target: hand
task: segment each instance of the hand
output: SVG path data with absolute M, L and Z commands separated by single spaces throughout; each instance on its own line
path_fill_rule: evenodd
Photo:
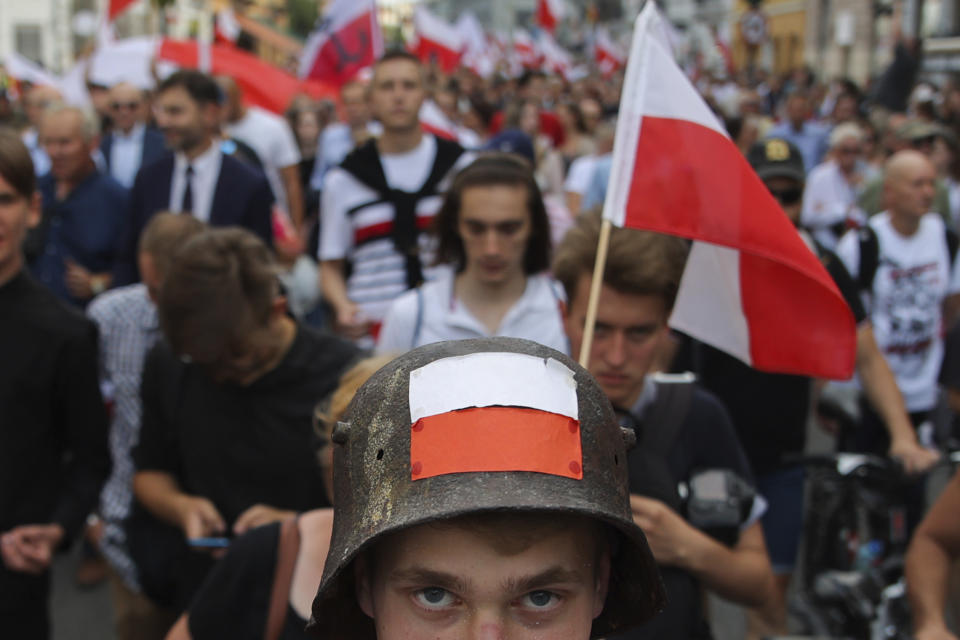
M 697 540 L 704 535 L 688 523 L 678 514 L 665 504 L 657 500 L 631 494 L 630 501 L 634 522 L 643 530 L 657 563 L 669 566 L 684 567 L 689 559 Z
M 226 529 L 226 524 L 216 508 L 208 499 L 197 496 L 184 496 L 179 504 L 180 522 L 185 535 L 188 539 L 214 536 L 223 533 Z
M 956 636 L 946 629 L 946 627 L 942 625 L 928 626 L 917 629 L 914 635 L 915 640 L 958 640 L 957 636 Z
M 251 529 L 273 522 L 285 520 L 296 515 L 295 511 L 284 510 L 261 504 L 257 504 L 248 508 L 239 516 L 234 524 L 233 528 L 235 535 L 240 535 Z
M 362 318 L 362 314 L 354 303 L 349 303 L 336 311 L 336 331 L 345 337 L 351 339 L 359 339 L 369 334 L 371 326 L 370 322 Z
M 939 460 L 940 456 L 939 452 L 922 446 L 913 438 L 903 438 L 892 441 L 889 453 L 890 457 L 897 459 L 903 466 L 905 471 L 909 474 L 918 474 L 928 470 Z
M 50 565 L 53 554 L 65 535 L 63 528 L 58 524 L 44 524 L 42 525 L 25 525 L 14 528 L 0 536 L 0 555 L 6 565 L 10 570 L 34 574 L 39 574 L 45 571 Z
M 67 287 L 72 296 L 78 299 L 85 300 L 93 297 L 93 291 L 91 286 L 92 276 L 91 272 L 71 259 L 68 258 L 64 260 L 65 268 L 64 280 Z

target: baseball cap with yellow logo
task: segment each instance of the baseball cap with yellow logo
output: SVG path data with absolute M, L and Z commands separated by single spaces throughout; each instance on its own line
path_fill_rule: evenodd
M 747 158 L 751 166 L 762 180 L 777 177 L 791 178 L 801 183 L 805 183 L 805 170 L 802 156 L 796 146 L 783 138 L 770 138 L 755 143 L 749 151 Z

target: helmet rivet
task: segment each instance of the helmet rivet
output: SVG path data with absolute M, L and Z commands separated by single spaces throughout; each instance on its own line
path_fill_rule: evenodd
M 331 435 L 331 439 L 334 443 L 342 445 L 347 442 L 351 425 L 349 422 L 344 422 L 338 421 Z

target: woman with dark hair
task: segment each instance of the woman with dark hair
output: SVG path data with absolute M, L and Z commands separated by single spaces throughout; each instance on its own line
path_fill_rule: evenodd
M 528 162 L 512 154 L 492 153 L 477 159 L 455 178 L 434 221 L 434 231 L 439 241 L 437 262 L 453 267 L 446 274 L 399 297 L 388 312 L 379 335 L 377 351 L 396 351 L 444 340 L 491 336 L 505 336 L 531 339 L 562 351 L 568 350 L 561 315 L 562 294 L 554 281 L 542 272 L 548 269 L 551 250 L 549 222 L 541 193 Z
M 564 130 L 564 144 L 558 148 L 563 160 L 565 173 L 568 172 L 573 161 L 582 156 L 589 155 L 594 152 L 595 145 L 588 132 L 585 119 L 579 106 L 573 102 L 560 102 L 555 108 L 555 112 Z

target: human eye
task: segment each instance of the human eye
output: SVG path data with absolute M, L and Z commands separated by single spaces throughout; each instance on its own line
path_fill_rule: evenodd
M 643 326 L 645 327 L 637 327 L 629 329 L 627 333 L 628 339 L 633 342 L 640 343 L 645 342 L 654 332 L 654 327 Z
M 526 610 L 539 612 L 550 611 L 556 608 L 561 602 L 561 597 L 557 594 L 551 591 L 545 590 L 536 590 L 528 593 L 522 596 L 519 601 L 519 605 Z
M 465 226 L 468 234 L 476 236 L 482 235 L 485 230 L 485 226 L 479 222 L 473 221 L 465 221 Z
M 499 229 L 500 233 L 507 236 L 511 236 L 516 234 L 520 229 L 523 223 L 519 222 L 510 222 L 499 225 Z
M 457 600 L 453 594 L 445 589 L 438 587 L 428 587 L 417 590 L 413 595 L 415 602 L 420 606 L 431 611 L 439 611 L 450 607 L 456 604 Z

